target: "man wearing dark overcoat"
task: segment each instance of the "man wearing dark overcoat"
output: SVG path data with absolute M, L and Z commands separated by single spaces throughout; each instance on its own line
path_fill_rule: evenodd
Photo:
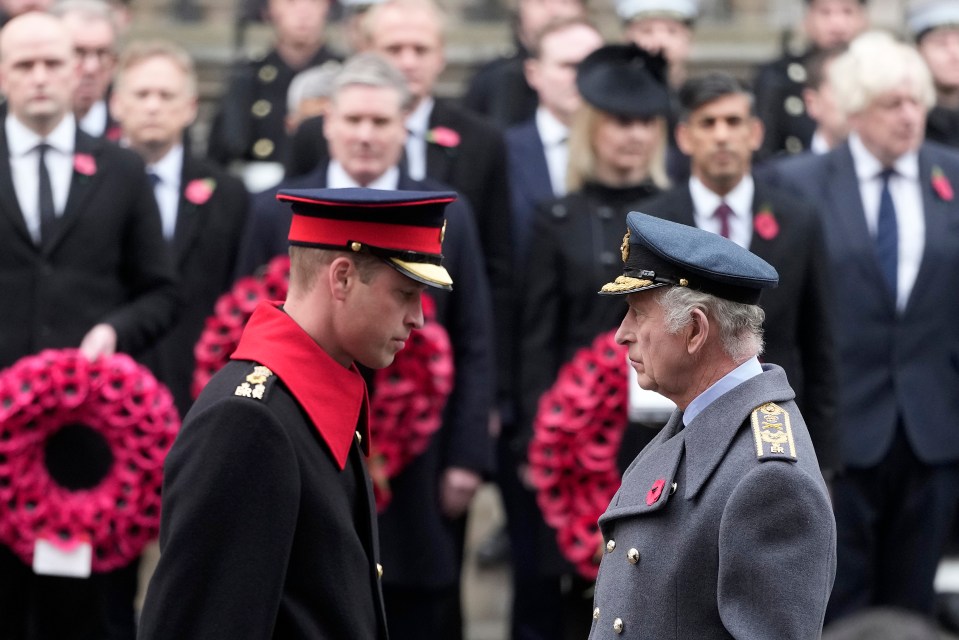
M 763 309 L 757 304 L 762 290 L 777 285 L 777 271 L 756 255 L 717 234 L 633 212 L 627 216 L 628 232 L 623 242 L 624 274 L 602 288 L 602 294 L 625 296 L 628 308 L 616 335 L 641 386 L 673 401 L 677 407 L 664 428 L 630 465 L 606 512 L 598 519 L 603 538 L 590 638 L 725 639 L 819 639 L 836 565 L 836 529 L 829 498 L 812 443 L 783 369 L 761 362 Z

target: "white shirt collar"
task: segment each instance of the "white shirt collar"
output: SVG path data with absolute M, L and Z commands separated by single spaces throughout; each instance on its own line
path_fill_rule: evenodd
M 432 97 L 425 97 L 418 105 L 408 116 L 405 123 L 408 131 L 421 139 L 425 139 L 429 125 L 429 121 L 435 102 Z
M 72 155 L 74 152 L 76 136 L 76 122 L 73 114 L 66 114 L 57 126 L 44 139 L 21 122 L 13 114 L 8 114 L 5 121 L 5 130 L 9 152 L 12 157 L 21 156 L 33 151 L 42 142 L 46 142 L 51 148 L 65 155 Z
M 866 147 L 857 133 L 850 133 L 849 138 L 849 148 L 853 158 L 855 170 L 859 181 L 863 182 L 876 179 L 885 168 L 881 163 Z M 899 175 L 912 180 L 918 180 L 919 175 L 918 156 L 918 151 L 910 151 L 898 158 L 894 163 L 892 168 Z
M 79 125 L 82 130 L 93 137 L 99 137 L 104 135 L 106 129 L 108 112 L 105 100 L 99 100 L 92 105 L 85 116 L 80 120 Z
M 538 107 L 535 116 L 535 123 L 544 147 L 546 148 L 563 143 L 567 140 L 569 133 L 568 127 L 563 124 L 551 113 L 543 107 Z
M 714 401 L 737 386 L 763 372 L 762 366 L 759 362 L 758 357 L 754 356 L 728 373 L 695 398 L 687 407 L 683 414 L 683 423 L 687 426 Z
M 399 181 L 399 171 L 398 167 L 394 166 L 390 168 L 374 181 L 367 185 L 360 185 L 347 173 L 339 162 L 335 160 L 331 160 L 328 166 L 327 173 L 327 188 L 349 188 L 364 187 L 373 189 L 388 190 L 397 190 Z
M 183 158 L 184 152 L 182 144 L 177 144 L 172 147 L 164 157 L 154 164 L 147 167 L 147 171 L 156 174 L 160 180 L 162 184 L 178 189 L 182 176 Z
M 755 184 L 751 174 L 747 174 L 741 180 L 726 196 L 721 197 L 710 189 L 695 176 L 690 177 L 689 187 L 696 213 L 706 217 L 711 217 L 721 202 L 725 202 L 733 211 L 736 216 L 745 219 L 751 217 L 755 188 Z

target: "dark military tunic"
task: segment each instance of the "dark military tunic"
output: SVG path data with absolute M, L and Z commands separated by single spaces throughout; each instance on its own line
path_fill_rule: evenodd
M 754 91 L 756 99 L 756 112 L 766 128 L 764 138 L 758 154 L 761 159 L 784 153 L 795 154 L 803 152 L 809 148 L 816 126 L 806 110 L 802 94 L 807 79 L 806 62 L 814 51 L 810 50 L 798 56 L 788 55 L 760 67 L 754 83 Z
M 764 372 L 744 382 L 714 400 L 683 429 L 679 410 L 624 474 L 623 483 L 599 521 L 605 546 L 596 586 L 591 639 L 636 638 L 663 640 L 695 639 L 818 640 L 836 569 L 836 528 L 828 495 L 807 430 L 783 370 L 775 365 L 763 365 Z
M 323 46 L 302 69 L 293 69 L 283 60 L 275 49 L 261 57 L 241 62 L 235 65 L 211 128 L 208 146 L 208 156 L 223 166 L 233 161 L 284 162 L 288 149 L 288 138 L 285 126 L 287 111 L 287 93 L 292 80 L 298 72 L 339 58 Z
M 953 147 L 959 147 L 959 110 L 936 106 L 927 113 L 926 132 L 926 140 Z
M 148 590 L 139 630 L 140 639 L 253 639 L 356 640 L 386 639 L 387 633 L 379 576 L 377 531 L 372 492 L 364 457 L 368 440 L 368 405 L 364 382 L 356 368 L 346 369 L 333 360 L 291 318 L 271 304 L 262 302 L 251 317 L 232 361 L 211 380 L 191 410 L 166 461 L 160 538 L 161 558 Z

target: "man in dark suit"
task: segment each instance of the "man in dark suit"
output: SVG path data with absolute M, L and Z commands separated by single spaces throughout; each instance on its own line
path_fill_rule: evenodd
M 692 176 L 688 182 L 638 206 L 639 211 L 721 234 L 773 264 L 780 276 L 779 286 L 763 293 L 760 303 L 765 312 L 763 360 L 783 366 L 807 424 L 824 477 L 833 478 L 840 467 L 836 411 L 836 367 L 822 226 L 814 209 L 790 195 L 752 178 L 750 159 L 762 140 L 762 125 L 752 110 L 752 97 L 736 79 L 724 73 L 714 73 L 687 82 L 680 91 L 681 119 L 676 131 L 679 148 L 691 158 Z
M 58 17 L 30 12 L 9 22 L 0 33 L 0 85 L 9 105 L 0 140 L 0 268 L 0 295 L 6 303 L 0 318 L 0 367 L 8 367 L 20 358 L 47 348 L 77 348 L 91 360 L 120 351 L 135 353 L 150 345 L 175 320 L 176 296 L 172 262 L 161 234 L 159 215 L 138 156 L 80 132 L 72 112 L 72 92 L 76 85 L 76 60 L 69 34 Z M 5 637 L 70 638 L 104 637 L 109 627 L 118 639 L 134 636 L 133 602 L 136 586 L 136 563 L 116 571 L 84 579 L 35 575 L 4 547 L 0 551 L 0 630 Z M 78 451 L 78 466 L 85 459 Z M 64 470 L 70 476 L 79 469 Z
M 489 293 L 477 234 L 468 205 L 458 202 L 448 206 L 444 264 L 458 285 L 450 292 L 435 292 L 437 319 L 450 334 L 455 372 L 454 384 L 439 428 L 425 451 L 391 481 L 392 500 L 380 519 L 380 540 L 385 568 L 383 584 L 391 637 L 395 640 L 430 638 L 458 638 L 461 634 L 459 582 L 465 531 L 465 513 L 483 477 L 492 469 L 492 444 L 487 427 L 492 405 L 493 367 Z M 405 117 L 412 98 L 403 76 L 379 55 L 368 53 L 349 59 L 335 81 L 324 126 L 330 154 L 329 162 L 308 175 L 283 181 L 281 189 L 307 187 L 441 190 L 437 182 L 413 180 L 399 164 L 406 136 Z M 290 210 L 277 203 L 271 192 L 255 196 L 238 268 L 256 268 L 283 250 L 278 245 L 290 227 Z
M 827 618 L 833 620 L 871 606 L 895 606 L 931 614 L 934 599 L 933 580 L 959 497 L 959 442 L 953 437 L 959 409 L 959 358 L 959 302 L 959 231 L 954 186 L 959 184 L 959 157 L 951 150 L 923 141 L 926 113 L 936 99 L 930 74 L 917 51 L 879 32 L 860 35 L 833 64 L 836 97 L 851 126 L 849 141 L 827 154 L 784 162 L 779 168 L 782 181 L 816 203 L 823 217 L 830 266 L 839 368 L 839 414 L 841 449 L 845 471 L 833 485 L 839 537 L 839 564 Z
M 754 84 L 756 91 L 756 110 L 766 129 L 766 133 L 760 152 L 763 159 L 785 152 L 795 155 L 808 149 L 816 126 L 807 113 L 803 99 L 803 90 L 808 77 L 807 64 L 810 56 L 819 50 L 831 49 L 847 44 L 868 26 L 867 0 L 804 0 L 806 5 L 803 26 L 809 44 L 806 50 L 799 54 L 787 53 L 780 58 L 758 68 Z
M 110 5 L 102 0 L 64 0 L 54 6 L 53 12 L 62 19 L 70 32 L 79 62 L 79 83 L 73 99 L 75 116 L 81 129 L 93 137 L 103 137 L 114 142 L 119 141 L 120 131 L 111 113 L 108 96 L 116 66 L 118 31 Z
M 553 20 L 576 17 L 586 17 L 586 3 L 581 0 L 517 0 L 514 21 L 515 52 L 511 54 L 494 59 L 482 65 L 471 79 L 462 101 L 464 106 L 473 112 L 487 117 L 502 129 L 521 123 L 534 115 L 538 102 L 536 91 L 528 84 L 524 67 L 534 41 L 542 29 Z
M 219 296 L 232 284 L 238 250 L 246 219 L 249 197 L 241 182 L 205 161 L 193 158 L 186 152 L 182 143 L 185 130 L 195 119 L 197 107 L 196 78 L 192 60 L 186 52 L 169 42 L 132 42 L 120 60 L 112 105 L 122 127 L 124 143 L 137 152 L 146 163 L 160 211 L 164 236 L 172 248 L 178 271 L 181 307 L 177 324 L 143 359 L 171 390 L 182 417 L 192 404 L 191 383 L 195 364 L 194 347 Z

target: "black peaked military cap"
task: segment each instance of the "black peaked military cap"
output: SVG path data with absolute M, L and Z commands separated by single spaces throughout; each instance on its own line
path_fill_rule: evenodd
M 762 289 L 776 287 L 779 279 L 776 269 L 754 254 L 722 236 L 693 227 L 664 220 L 638 212 L 630 212 L 627 217 L 627 232 L 621 248 L 625 272 L 614 281 L 603 286 L 599 294 L 604 295 L 622 295 L 664 286 L 678 286 L 687 287 L 740 303 L 757 304 Z
M 452 279 L 442 264 L 441 246 L 445 233 L 445 206 L 457 199 L 455 192 L 392 191 L 363 188 L 282 190 L 276 196 L 278 200 L 291 203 L 293 214 L 289 235 L 290 245 L 356 252 L 368 252 L 378 257 L 403 274 L 426 285 L 447 290 L 451 289 Z
M 577 87 L 583 99 L 595 108 L 617 116 L 631 118 L 647 118 L 667 114 L 670 109 L 670 99 L 666 81 L 667 63 L 661 53 L 650 53 L 631 43 L 604 46 L 588 55 L 579 65 L 576 79 Z

